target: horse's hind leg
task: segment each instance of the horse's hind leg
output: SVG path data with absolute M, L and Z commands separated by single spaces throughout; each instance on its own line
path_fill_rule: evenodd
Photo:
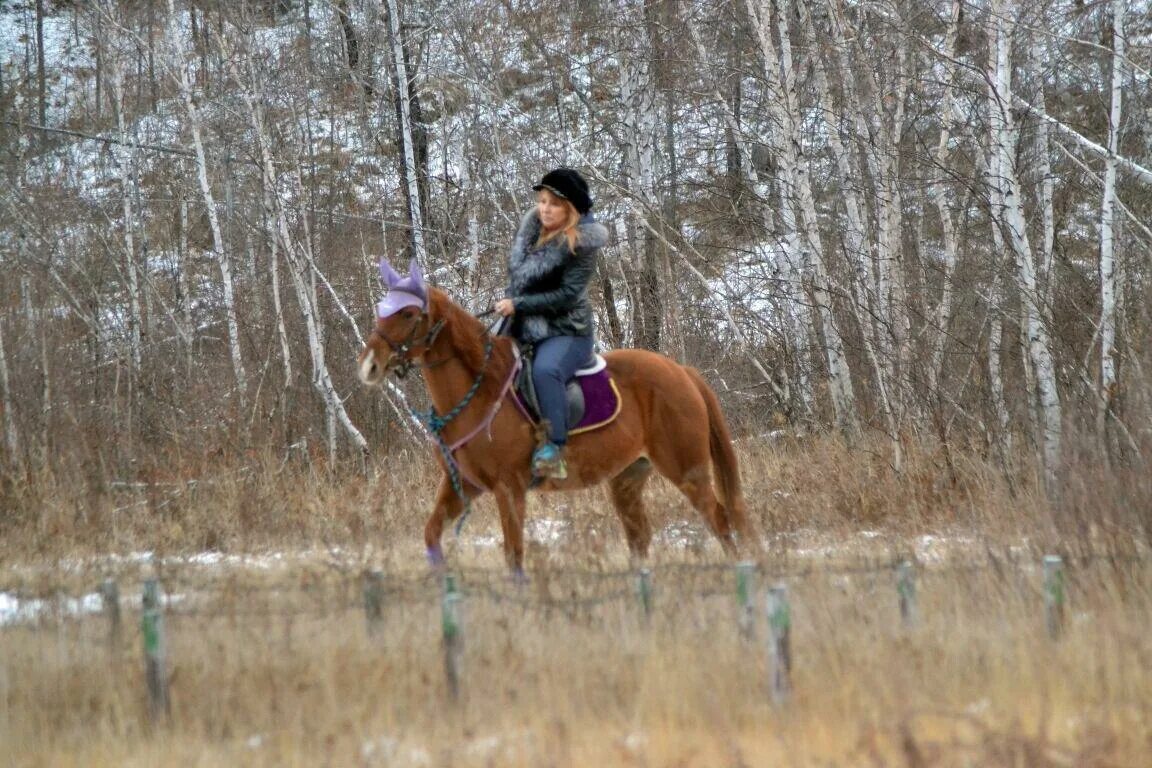
M 710 459 L 707 453 L 693 461 L 683 461 L 683 457 L 662 456 L 657 451 L 653 456 L 657 469 L 682 492 L 701 515 L 728 555 L 735 556 L 737 552 L 730 521 L 725 509 L 718 501 L 713 484 Z
M 651 462 L 645 458 L 640 458 L 609 481 L 610 495 L 617 514 L 623 524 L 631 554 L 638 558 L 646 558 L 652 535 L 651 525 L 643 505 L 643 490 L 652 470 Z
M 454 487 L 450 477 L 443 475 L 437 490 L 434 508 L 426 523 L 425 530 L 425 539 L 428 562 L 434 567 L 440 567 L 445 562 L 440 542 L 445 525 L 460 516 L 464 509 L 466 499 L 470 501 L 484 492 L 462 480 L 459 493 Z

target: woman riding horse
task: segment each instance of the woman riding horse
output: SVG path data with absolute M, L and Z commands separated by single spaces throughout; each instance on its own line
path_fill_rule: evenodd
M 513 339 L 493 336 L 477 318 L 451 300 L 443 291 L 427 286 L 415 259 L 406 278 L 382 261 L 380 270 L 389 291 L 378 305 L 375 326 L 358 358 L 360 379 L 367 384 L 379 384 L 390 371 L 403 376 L 413 365 L 420 368 L 434 408 L 426 420 L 438 446 L 437 457 L 444 471 L 424 532 L 429 561 L 436 566 L 444 562 L 440 543 L 444 526 L 461 515 L 473 498 L 491 491 L 498 506 L 507 563 L 516 575 L 523 575 L 523 534 L 527 490 L 575 490 L 606 482 L 633 557 L 646 558 L 653 531 L 641 498 L 653 466 L 686 496 L 730 556 L 744 545 L 759 553 L 763 548 L 746 513 L 736 456 L 717 397 L 698 372 L 657 353 L 643 350 L 615 350 L 604 355 L 619 402 L 615 417 L 595 429 L 572 436 L 565 449 L 566 477 L 533 477 L 529 460 L 535 449 L 535 426 L 515 404 L 512 385 L 521 362 Z
M 504 317 L 513 318 L 511 335 L 523 344 L 533 346 L 532 380 L 549 438 L 533 452 L 531 466 L 535 477 L 563 479 L 568 475 L 563 453 L 567 440 L 566 382 L 590 359 L 593 351 L 594 319 L 587 288 L 600 250 L 608 241 L 608 230 L 594 220 L 590 212 L 593 203 L 586 180 L 574 169 L 560 168 L 548 172 L 533 189 L 537 192 L 537 205 L 523 217 L 509 256 L 509 285 L 504 298 L 496 303 L 495 310 Z

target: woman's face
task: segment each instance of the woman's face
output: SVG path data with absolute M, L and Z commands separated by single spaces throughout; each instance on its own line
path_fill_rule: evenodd
M 568 215 L 568 203 L 545 188 L 538 192 L 537 206 L 538 214 L 544 231 L 549 232 L 559 229 L 565 225 Z

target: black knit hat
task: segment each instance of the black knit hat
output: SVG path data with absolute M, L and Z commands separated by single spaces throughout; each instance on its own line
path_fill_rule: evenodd
M 537 185 L 533 186 L 533 190 L 538 191 L 546 189 L 558 196 L 571 202 L 580 214 L 587 214 L 594 204 L 589 192 L 589 187 L 586 181 L 580 173 L 573 169 L 567 168 L 559 168 L 548 172 Z

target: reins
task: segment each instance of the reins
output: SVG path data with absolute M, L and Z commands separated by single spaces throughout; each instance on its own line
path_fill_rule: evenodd
M 411 409 L 412 414 L 424 425 L 444 460 L 453 490 L 463 503 L 463 510 L 455 528 L 456 535 L 460 534 L 464 523 L 471 511 L 471 501 L 464 491 L 459 464 L 455 458 L 455 451 L 462 447 L 491 423 L 514 379 L 519 366 L 518 358 L 513 362 L 508 378 L 484 419 L 469 433 L 449 446 L 442 433 L 467 407 L 478 392 L 494 350 L 494 335 L 490 332 L 485 332 L 484 359 L 471 385 L 460 401 L 444 414 L 438 414 L 434 406 L 425 411 Z M 443 319 L 436 324 L 437 334 L 444 323 Z M 469 482 L 481 488 L 473 479 L 468 478 Z

